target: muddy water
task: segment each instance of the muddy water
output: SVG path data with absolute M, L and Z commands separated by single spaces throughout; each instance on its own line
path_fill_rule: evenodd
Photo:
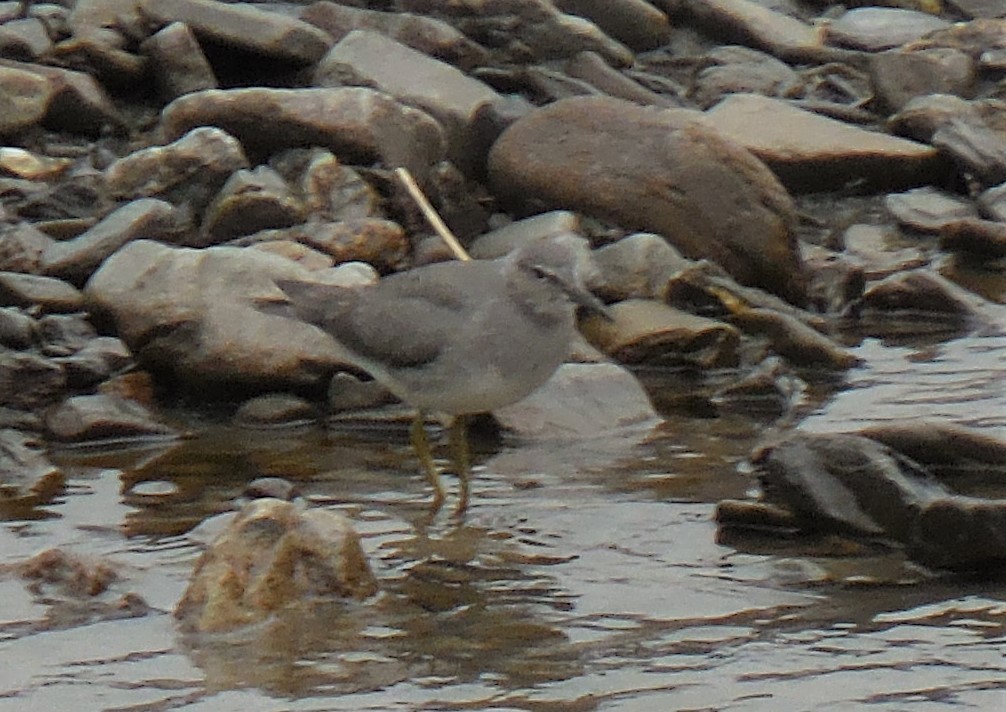
M 404 428 L 382 433 L 314 428 L 262 432 L 230 428 L 197 413 L 176 414 L 198 436 L 185 443 L 116 452 L 64 453 L 60 458 L 71 478 L 67 494 L 48 506 L 0 522 L 0 564 L 20 561 L 42 549 L 56 546 L 113 560 L 121 576 L 119 591 L 139 594 L 152 609 L 145 615 L 109 617 L 64 603 L 34 600 L 19 581 L 0 580 L 0 710 L 156 710 L 686 710 L 937 709 L 951 703 L 965 709 L 1006 709 L 1006 583 L 933 578 L 909 565 L 899 554 L 835 541 L 719 540 L 711 516 L 717 499 L 743 496 L 752 485 L 742 463 L 751 446 L 777 426 L 829 431 L 906 418 L 943 417 L 1006 437 L 1006 340 L 1001 329 L 984 329 L 981 335 L 887 339 L 868 335 L 854 349 L 866 361 L 841 382 L 813 386 L 794 423 L 737 415 L 700 418 L 686 407 L 670 408 L 664 427 L 583 444 L 497 444 L 480 452 L 471 508 L 463 524 L 444 514 L 430 520 L 422 503 L 426 491 L 409 451 Z M 198 524 L 226 509 L 248 479 L 274 474 L 294 480 L 314 504 L 342 511 L 354 521 L 381 582 L 382 594 L 366 604 L 317 606 L 293 611 L 266 627 L 223 638 L 185 638 L 176 632 L 170 612 L 213 524 Z M 663 403 L 688 403 L 691 386 L 662 374 L 647 374 L 647 383 Z

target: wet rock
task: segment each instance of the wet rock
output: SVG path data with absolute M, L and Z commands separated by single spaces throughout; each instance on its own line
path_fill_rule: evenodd
M 951 159 L 966 176 L 973 178 L 985 186 L 995 185 L 1006 181 L 1006 135 L 978 122 L 952 119 L 937 130 L 932 138 L 932 144 Z
M 34 307 L 48 313 L 76 312 L 83 308 L 83 294 L 72 285 L 60 279 L 14 272 L 0 272 L 0 304 L 7 306 Z
M 922 249 L 915 247 L 893 247 L 890 243 L 899 239 L 900 234 L 897 230 L 873 225 L 856 224 L 849 227 L 843 234 L 842 238 L 845 254 L 854 259 L 861 272 L 860 284 L 852 297 L 858 300 L 862 295 L 864 285 L 861 278 L 881 279 L 897 272 L 924 267 L 930 262 L 930 257 Z
M 341 598 L 363 600 L 377 591 L 377 585 L 359 543 L 359 539 L 344 516 L 325 510 L 303 510 L 292 503 L 274 499 L 257 499 L 248 503 L 210 546 L 197 563 L 188 587 L 174 612 L 183 630 L 198 632 L 224 632 L 261 622 L 289 607 L 319 599 Z
M 9 428 L 5 428 L 0 431 L 0 505 L 23 504 L 32 505 L 49 499 L 62 489 L 64 482 L 63 473 L 49 461 L 42 443 L 32 436 Z
M 446 14 L 452 24 L 466 35 L 500 55 L 499 60 L 525 62 L 530 58 L 541 60 L 568 58 L 582 51 L 595 51 L 615 66 L 622 67 L 632 65 L 634 58 L 630 49 L 610 37 L 594 24 L 586 19 L 562 13 L 548 0 L 475 0 L 464 3 L 445 6 L 438 0 L 403 0 L 397 4 L 400 9 L 419 14 Z
M 796 192 L 808 192 L 840 188 L 848 184 L 865 184 L 875 187 L 893 188 L 931 182 L 940 169 L 937 151 L 929 146 L 859 128 L 797 108 L 783 101 L 751 94 L 738 94 L 727 98 L 703 116 L 703 123 L 742 145 L 764 161 L 788 188 Z
M 667 15 L 643 0 L 557 0 L 556 7 L 566 13 L 583 17 L 590 20 L 609 36 L 636 51 L 651 50 L 666 44 L 670 37 L 670 25 Z
M 234 172 L 226 182 L 218 195 L 207 208 L 201 230 L 204 244 L 211 244 L 268 229 L 285 227 L 301 222 L 305 216 L 304 206 L 279 174 L 267 166 L 259 166 L 250 170 L 242 169 Z
M 401 102 L 421 109 L 438 120 L 444 128 L 448 142 L 447 156 L 458 166 L 469 172 L 480 170 L 489 146 L 496 136 L 482 132 L 476 122 L 480 108 L 501 99 L 491 87 L 465 74 L 453 66 L 436 60 L 375 32 L 355 30 L 337 43 L 318 65 L 315 74 L 315 83 L 322 86 L 360 85 L 383 91 Z
M 533 112 L 507 129 L 494 146 L 489 157 L 490 180 L 499 196 L 515 204 L 535 204 L 579 210 L 626 227 L 660 233 L 687 256 L 713 258 L 740 281 L 758 285 L 800 304 L 805 298 L 805 285 L 792 231 L 794 211 L 790 197 L 763 164 L 739 146 L 714 131 L 696 124 L 691 115 L 655 110 L 608 98 L 575 98 L 562 101 Z
M 984 217 L 994 221 L 1002 222 L 1006 222 L 1006 184 L 1002 184 L 988 189 L 979 194 L 976 200 L 980 214 Z
M 920 269 L 892 275 L 871 285 L 864 294 L 864 307 L 881 312 L 898 313 L 902 318 L 911 314 L 922 316 L 951 318 L 957 323 L 977 319 L 980 314 L 964 290 L 936 274 Z
M 311 403 L 302 398 L 287 394 L 267 394 L 243 402 L 233 417 L 233 421 L 236 425 L 250 427 L 287 424 L 314 420 L 318 415 L 317 411 Z
M 188 26 L 200 40 L 238 49 L 250 53 L 298 65 L 313 64 L 321 58 L 331 45 L 332 38 L 320 29 L 280 12 L 269 12 L 245 3 L 229 4 L 205 0 L 145 0 L 139 4 L 141 13 L 152 21 L 164 25 L 180 22 Z
M 467 71 L 488 61 L 487 51 L 450 25 L 434 18 L 402 12 L 384 12 L 347 6 L 322 0 L 305 8 L 301 15 L 301 19 L 322 29 L 338 41 L 354 30 L 368 30 L 375 31 L 431 57 L 445 61 Z
M 118 32 L 107 31 L 80 37 L 72 37 L 58 42 L 53 50 L 53 55 L 61 62 L 98 79 L 102 86 L 121 91 L 131 89 L 145 79 L 147 74 L 147 58 L 122 49 L 123 39 Z
M 26 150 L 13 147 L 2 147 L 0 151 L 0 171 L 33 181 L 43 181 L 57 178 L 66 172 L 73 163 L 72 159 L 51 157 L 39 155 Z
M 177 230 L 179 217 L 171 204 L 161 200 L 149 198 L 134 201 L 114 211 L 86 232 L 71 240 L 53 243 L 42 256 L 42 269 L 45 274 L 61 278 L 77 284 L 83 284 L 105 259 L 122 246 L 135 239 L 167 237 Z
M 945 223 L 939 231 L 941 249 L 953 252 L 962 252 L 980 259 L 995 260 L 1006 257 L 1006 225 L 1002 222 L 968 218 Z
M 850 10 L 827 25 L 826 35 L 827 41 L 831 44 L 869 51 L 877 51 L 894 48 L 916 40 L 932 32 L 950 27 L 950 23 L 930 14 L 909 9 L 867 7 Z
M 151 241 L 135 241 L 113 255 L 86 285 L 85 292 L 90 311 L 102 318 L 111 320 L 140 363 L 155 371 L 172 373 L 184 383 L 223 386 L 236 383 L 275 387 L 316 385 L 343 363 L 330 339 L 320 331 L 297 322 L 262 313 L 259 309 L 262 302 L 277 301 L 281 296 L 273 281 L 277 279 L 315 280 L 320 277 L 289 260 L 255 250 L 233 247 L 213 247 L 200 250 L 168 247 Z
M 362 380 L 354 375 L 347 372 L 339 372 L 334 375 L 329 385 L 327 397 L 329 410 L 334 413 L 369 409 L 398 402 L 397 398 L 381 384 L 375 380 Z
M 108 96 L 95 79 L 84 73 L 52 66 L 5 60 L 0 60 L 0 84 L 8 71 L 18 71 L 14 96 L 24 93 L 18 86 L 26 87 L 25 82 L 30 81 L 30 90 L 27 94 L 35 107 L 41 96 L 38 82 L 24 78 L 25 71 L 46 82 L 49 88 L 45 95 L 45 108 L 43 124 L 54 129 L 95 136 L 107 128 L 121 130 L 124 126 L 124 121 Z
M 67 356 L 81 350 L 92 340 L 97 337 L 97 333 L 84 314 L 44 315 L 37 323 L 37 332 L 42 353 L 48 356 Z
M 218 82 L 211 66 L 191 29 L 185 23 L 173 22 L 154 34 L 141 45 L 141 49 L 150 61 L 150 66 L 159 90 L 160 97 L 166 102 L 192 92 L 217 88 Z
M 529 396 L 514 404 L 493 411 L 493 417 L 504 429 L 521 437 L 540 439 L 547 438 L 583 438 L 600 436 L 628 427 L 651 427 L 659 423 L 659 418 L 641 384 L 628 370 L 611 363 L 582 364 L 568 363 L 561 366 L 545 384 Z
M 582 226 L 580 218 L 573 212 L 558 210 L 543 213 L 512 222 L 489 232 L 477 238 L 469 247 L 469 254 L 474 259 L 493 259 L 504 256 L 521 244 L 557 234 L 568 233 L 582 234 Z
M 0 270 L 33 274 L 40 271 L 42 255 L 51 246 L 53 239 L 27 222 L 20 222 L 15 224 L 0 227 Z
M 812 328 L 793 316 L 766 309 L 741 308 L 732 316 L 731 322 L 744 332 L 766 337 L 771 349 L 795 365 L 805 367 L 819 367 L 835 369 L 848 369 L 858 364 L 861 360 L 825 335 Z
M 66 386 L 66 376 L 62 368 L 55 362 L 34 353 L 3 351 L 0 355 L 0 406 L 23 410 L 33 410 L 51 404 L 63 396 Z
M 103 394 L 70 397 L 47 412 L 45 416 L 46 435 L 52 440 L 64 443 L 80 443 L 93 441 L 126 440 L 152 438 L 173 438 L 178 436 L 177 431 L 161 422 L 146 408 L 139 403 Z
M 261 477 L 249 482 L 244 489 L 243 496 L 252 499 L 258 499 L 271 498 L 291 502 L 299 498 L 301 494 L 297 486 L 289 481 L 279 477 Z
M 902 193 L 888 194 L 884 200 L 885 207 L 898 221 L 901 225 L 923 232 L 936 232 L 949 223 L 972 217 L 977 217 L 977 210 L 971 202 L 963 200 L 931 186 L 925 186 Z
M 628 300 L 609 306 L 612 322 L 599 317 L 589 317 L 581 325 L 581 330 L 591 344 L 618 361 L 627 364 L 652 364 L 699 367 L 705 369 L 737 365 L 738 358 L 739 335 L 735 328 L 721 322 L 689 314 L 652 300 Z
M 674 273 L 689 263 L 663 237 L 649 233 L 638 233 L 624 238 L 592 252 L 599 276 L 590 285 L 593 291 L 603 300 L 611 302 L 633 299 L 659 299 L 663 297 L 668 281 Z
M 951 482 L 955 473 L 967 469 L 991 472 L 1006 465 L 1006 442 L 978 431 L 944 421 L 923 420 L 919 421 L 883 423 L 863 429 L 859 434 L 882 443 L 927 467 L 934 467 L 944 481 Z M 942 468 L 950 468 L 950 473 L 944 473 Z
M 739 379 L 717 390 L 712 399 L 718 410 L 726 410 L 748 414 L 765 414 L 777 416 L 789 413 L 798 404 L 806 389 L 806 384 L 794 374 L 781 358 L 773 356 L 763 360 L 752 370 L 746 373 Z
M 115 161 L 105 170 L 104 177 L 111 197 L 132 199 L 146 197 L 161 198 L 174 203 L 187 203 L 199 215 L 234 171 L 250 167 L 239 141 L 218 128 L 208 126 L 194 129 L 169 145 L 141 149 Z
M 348 163 L 369 164 L 378 160 L 388 166 L 406 166 L 421 182 L 429 174 L 432 165 L 444 159 L 443 131 L 436 121 L 423 112 L 400 105 L 387 95 L 370 89 L 358 88 L 273 89 L 253 88 L 229 90 L 210 90 L 189 94 L 175 100 L 162 111 L 161 129 L 168 140 L 174 140 L 194 128 L 207 125 L 216 126 L 235 136 L 250 153 L 269 154 L 291 147 L 318 146 L 326 148 Z
M 841 61 L 846 55 L 840 50 L 824 46 L 821 36 L 817 29 L 794 18 L 772 10 L 750 0 L 683 0 L 682 5 L 699 24 L 717 36 L 766 50 L 774 56 L 787 61 L 808 62 Z
M 880 53 L 871 58 L 870 67 L 871 78 L 878 98 L 887 111 L 898 111 L 914 98 L 934 94 L 968 96 L 973 93 L 977 77 L 976 65 L 967 54 L 953 49 L 935 48 L 910 52 L 893 51 Z

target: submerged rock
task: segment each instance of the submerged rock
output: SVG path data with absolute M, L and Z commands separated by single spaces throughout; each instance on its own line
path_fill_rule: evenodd
M 174 612 L 183 631 L 220 633 L 263 622 L 285 608 L 320 598 L 363 600 L 377 591 L 377 584 L 350 523 L 338 513 L 317 509 L 305 510 L 290 502 L 271 498 L 250 501 L 213 542 L 197 563 L 188 587 Z

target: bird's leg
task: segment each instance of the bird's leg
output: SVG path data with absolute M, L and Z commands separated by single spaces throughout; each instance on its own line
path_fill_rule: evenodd
M 416 415 L 410 430 L 411 443 L 419 459 L 428 480 L 434 490 L 433 501 L 433 509 L 437 510 L 441 507 L 444 497 L 444 490 L 439 473 L 432 455 L 425 428 L 425 415 L 419 410 Z
M 460 485 L 459 498 L 455 513 L 462 514 L 467 510 L 469 495 L 470 467 L 470 453 L 466 427 L 467 419 L 465 415 L 457 415 L 451 423 L 449 433 L 449 441 Z

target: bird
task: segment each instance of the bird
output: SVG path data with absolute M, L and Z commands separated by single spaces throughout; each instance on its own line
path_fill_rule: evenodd
M 527 241 L 503 257 L 493 260 L 449 261 L 425 265 L 384 277 L 371 285 L 352 288 L 288 279 L 274 281 L 286 297 L 291 315 L 326 332 L 347 355 L 350 363 L 366 372 L 404 402 L 417 409 L 410 431 L 411 442 L 433 491 L 433 510 L 439 510 L 446 494 L 426 438 L 425 421 L 427 414 L 448 418 L 450 442 L 461 486 L 457 511 L 463 512 L 468 504 L 469 459 L 465 425 L 467 417 L 515 403 L 539 388 L 568 357 L 576 328 L 576 309 L 581 306 L 610 319 L 605 306 L 585 285 L 595 270 L 587 239 L 572 233 L 562 233 Z

